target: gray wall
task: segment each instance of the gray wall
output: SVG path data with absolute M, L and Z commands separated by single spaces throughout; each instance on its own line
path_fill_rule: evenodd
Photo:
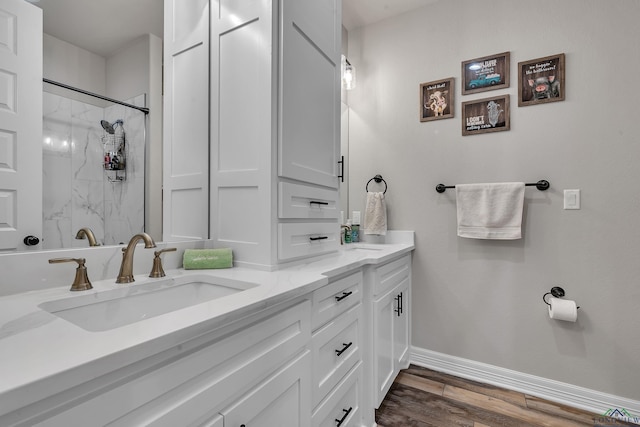
M 350 210 L 363 209 L 365 183 L 379 172 L 390 186 L 387 195 L 389 224 L 391 228 L 416 230 L 413 293 L 413 346 L 424 348 L 634 399 L 640 399 L 640 248 L 640 148 L 637 123 L 640 88 L 640 3 L 636 0 L 539 0 L 533 3 L 521 0 L 441 1 L 418 10 L 349 33 L 349 60 L 358 70 L 358 87 L 349 93 L 350 118 Z M 457 238 L 455 191 L 437 194 L 434 185 L 478 182 L 533 181 L 548 179 L 553 187 L 544 193 L 527 187 L 522 241 L 494 241 Z M 565 52 L 566 56 L 566 101 L 518 108 L 517 104 L 517 62 Z M 460 87 L 461 61 L 502 52 L 511 51 L 511 88 L 461 97 Z M 460 102 L 503 94 L 511 94 L 511 131 L 461 137 Z M 455 76 L 455 118 L 423 123 L 419 122 L 419 84 Z M 558 283 L 580 304 L 579 321 L 574 324 L 550 320 L 541 296 Z M 582 189 L 582 210 L 563 210 L 563 189 Z

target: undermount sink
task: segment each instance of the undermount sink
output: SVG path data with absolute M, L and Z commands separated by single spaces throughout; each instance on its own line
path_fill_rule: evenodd
M 39 308 L 89 331 L 106 331 L 184 308 L 230 295 L 255 287 L 256 284 L 232 280 L 226 280 L 209 276 L 204 274 L 162 279 L 137 285 L 125 285 L 121 288 L 45 302 L 39 305 Z
M 343 245 L 344 250 L 351 251 L 351 250 L 366 251 L 378 251 L 384 249 L 378 245 L 374 244 L 358 243 L 349 243 Z

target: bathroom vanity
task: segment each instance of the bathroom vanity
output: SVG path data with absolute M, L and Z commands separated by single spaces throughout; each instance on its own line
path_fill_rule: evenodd
M 93 290 L 71 293 L 66 286 L 0 297 L 0 425 L 14 426 L 122 425 L 285 426 L 373 426 L 374 408 L 378 406 L 397 372 L 408 364 L 411 267 L 413 232 L 391 232 L 386 244 L 346 244 L 339 252 L 313 261 L 272 272 L 237 267 L 223 270 L 167 270 L 167 277 L 158 280 L 138 275 L 134 284 L 117 284 L 112 280 L 95 281 Z M 199 299 L 181 308 L 157 306 L 177 303 L 191 291 L 198 292 Z M 139 301 L 138 309 L 126 315 L 123 301 Z M 123 322 L 110 323 L 110 319 L 123 315 Z M 229 288 L 218 295 L 213 286 Z

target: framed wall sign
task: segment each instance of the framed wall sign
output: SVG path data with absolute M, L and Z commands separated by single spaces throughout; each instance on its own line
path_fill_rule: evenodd
M 480 99 L 462 103 L 461 112 L 462 110 L 462 136 L 510 130 L 510 95 L 502 95 L 502 96 Z
M 420 84 L 420 121 L 422 122 L 450 118 L 454 118 L 454 77 L 441 80 L 424 83 Z
M 477 58 L 462 62 L 462 94 L 465 95 L 485 91 L 504 88 L 508 88 L 510 84 L 510 52 L 505 52 L 499 54 Z
M 563 53 L 518 63 L 518 106 L 525 106 L 551 102 L 562 101 L 565 99 L 565 55 Z

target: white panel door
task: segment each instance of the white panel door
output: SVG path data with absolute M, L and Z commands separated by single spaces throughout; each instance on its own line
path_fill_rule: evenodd
M 33 241 L 27 246 L 25 237 L 33 236 L 41 240 L 42 232 L 42 38 L 42 10 L 22 0 L 3 0 L 0 6 L 0 251 L 10 251 L 30 249 L 40 249 L 41 245 Z
M 373 328 L 374 334 L 373 341 L 373 371 L 374 388 L 373 392 L 375 406 L 377 409 L 384 398 L 395 378 L 394 345 L 394 326 L 397 306 L 395 298 L 396 296 L 395 292 L 391 291 L 373 302 Z
M 338 189 L 338 163 L 340 152 L 340 110 L 341 4 L 341 0 L 283 0 L 282 5 L 282 25 L 280 92 L 279 172 L 281 176 Z
M 208 186 L 209 128 L 209 0 L 194 0 L 187 2 L 176 0 L 165 0 L 164 79 L 163 186 L 163 240 L 168 241 L 183 239 L 201 239 L 209 237 L 208 222 L 209 191 Z
M 409 326 L 410 288 L 410 280 L 408 276 L 396 290 L 394 298 L 398 311 L 394 317 L 394 330 L 393 334 L 394 338 L 394 360 L 396 373 L 408 366 L 408 360 L 410 340 L 409 334 L 410 330 Z
M 244 426 L 249 427 L 255 426 L 302 427 L 309 427 L 311 423 L 310 387 L 311 353 L 307 351 L 260 384 L 229 408 L 221 412 L 224 418 L 224 427 Z

